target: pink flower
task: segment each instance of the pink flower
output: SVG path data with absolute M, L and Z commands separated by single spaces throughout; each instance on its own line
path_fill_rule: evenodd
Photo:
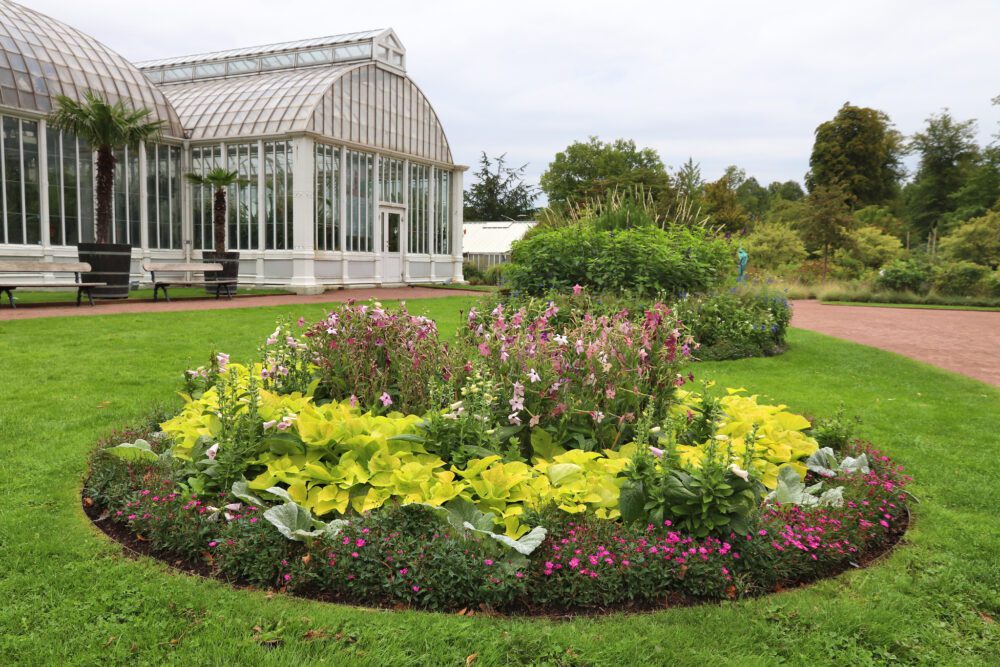
M 492 566 L 494 563 L 495 562 L 491 559 L 486 559 L 483 561 L 485 565 L 490 566 Z
M 583 287 L 579 284 L 575 284 L 572 289 L 573 289 L 573 294 L 576 296 L 580 295 L 583 291 Z
M 662 458 L 664 454 L 664 450 L 650 445 L 649 450 L 652 455 L 658 458 Z
M 421 590 L 419 586 L 415 585 L 414 585 L 410 587 L 412 588 L 413 592 L 418 592 Z
M 408 574 L 408 568 L 402 568 L 398 571 L 401 576 L 406 576 L 404 575 Z
M 358 399 L 357 399 L 356 395 L 352 394 L 349 398 L 349 404 L 352 408 L 357 407 L 358 403 Z
M 356 547 L 361 547 L 365 546 L 366 542 L 364 539 L 358 538 L 355 542 Z
M 383 392 L 380 398 L 380 400 L 385 408 L 393 404 L 391 397 L 388 392 Z
M 206 452 L 206 457 L 212 460 L 216 458 L 219 448 L 219 444 L 217 443 L 211 446 Z
M 215 548 L 213 547 L 217 546 L 217 542 L 213 540 L 208 543 L 208 546 L 211 548 Z

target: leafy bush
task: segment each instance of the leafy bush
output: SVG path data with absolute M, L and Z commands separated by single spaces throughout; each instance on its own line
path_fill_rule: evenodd
M 512 289 L 537 296 L 553 289 L 564 291 L 577 284 L 600 291 L 617 292 L 635 292 L 646 295 L 703 291 L 719 284 L 732 272 L 733 252 L 728 242 L 699 227 L 692 228 L 673 226 L 664 229 L 648 226 L 617 230 L 602 230 L 586 222 L 541 230 L 514 244 L 511 261 L 504 278 Z
M 505 282 L 505 274 L 509 265 L 505 263 L 491 265 L 484 273 L 484 282 L 489 285 L 502 286 Z
M 463 275 L 466 281 L 470 282 L 470 284 L 481 284 L 484 277 L 483 271 L 479 268 L 477 264 L 470 262 L 463 262 Z
M 876 286 L 880 289 L 894 291 L 909 291 L 920 294 L 926 292 L 929 286 L 931 278 L 931 272 L 929 266 L 922 262 L 912 259 L 901 259 L 891 262 L 882 268 L 876 280 Z
M 933 286 L 936 291 L 946 295 L 978 295 L 991 272 L 987 267 L 967 261 L 962 261 L 940 264 L 934 267 L 933 274 Z
M 702 359 L 712 360 L 771 355 L 784 350 L 786 333 L 791 317 L 791 308 L 784 296 L 765 288 L 760 290 L 732 290 L 705 296 L 688 296 L 678 301 L 675 306 L 675 312 L 699 346 L 695 355 Z
M 956 261 L 963 260 L 997 269 L 1000 264 L 1000 210 L 990 212 L 983 216 L 969 220 L 940 240 L 940 251 L 943 256 Z
M 800 236 L 795 230 L 788 226 L 776 223 L 765 223 L 756 227 L 750 235 L 745 239 L 744 244 L 750 256 L 748 266 L 761 269 L 782 272 L 786 272 L 793 269 L 806 259 L 807 253 L 805 246 Z

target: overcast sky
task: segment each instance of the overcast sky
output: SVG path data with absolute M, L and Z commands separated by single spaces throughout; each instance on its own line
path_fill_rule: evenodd
M 83 30 L 133 61 L 385 27 L 394 27 L 407 49 L 408 73 L 428 96 L 442 120 L 457 163 L 475 165 L 480 151 L 528 164 L 529 177 L 535 181 L 558 150 L 594 134 L 605 140 L 625 137 L 657 150 L 667 165 L 677 167 L 690 156 L 701 164 L 704 177 L 716 179 L 728 164 L 737 164 L 762 182 L 804 178 L 816 125 L 832 117 L 845 101 L 886 111 L 905 135 L 919 130 L 927 116 L 948 106 L 958 119 L 978 118 L 980 142 L 987 143 L 998 130 L 1000 111 L 990 100 L 1000 94 L 1000 1 L 816 2 L 613 2 L 522 0 L 439 2 L 433 0 L 324 2 L 296 0 L 164 0 L 145 2 L 110 0 L 20 0 L 27 5 Z

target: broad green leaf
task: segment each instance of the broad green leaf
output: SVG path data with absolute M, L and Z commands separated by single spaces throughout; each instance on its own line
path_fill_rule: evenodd
M 108 448 L 104 451 L 123 460 L 136 463 L 154 463 L 159 460 L 159 455 L 154 452 L 147 441 L 139 439 L 132 443 L 124 443 L 117 446 Z

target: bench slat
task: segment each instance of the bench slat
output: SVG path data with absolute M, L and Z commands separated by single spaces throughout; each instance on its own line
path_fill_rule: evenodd
M 222 271 L 223 265 L 216 263 L 159 263 L 143 262 L 142 268 L 148 272 L 192 272 L 215 271 Z
M 17 261 L 0 261 L 0 272 L 13 273 L 49 273 L 78 272 L 85 273 L 91 271 L 91 266 L 87 263 L 69 263 Z
M 233 280 L 211 281 L 188 281 L 179 279 L 177 280 L 159 280 L 155 281 L 155 285 L 170 286 L 196 286 L 231 285 L 237 285 L 239 281 Z

